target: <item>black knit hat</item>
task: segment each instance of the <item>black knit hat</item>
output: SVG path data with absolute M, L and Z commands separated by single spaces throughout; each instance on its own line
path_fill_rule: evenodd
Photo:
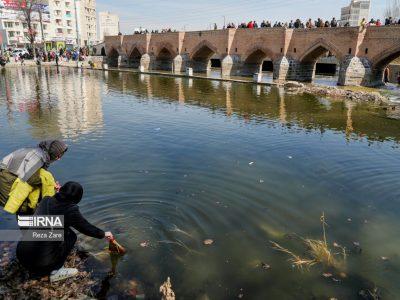
M 68 182 L 62 186 L 57 196 L 57 198 L 65 201 L 69 201 L 74 203 L 77 204 L 81 201 L 83 194 L 83 188 L 79 183 L 73 182 Z
M 63 141 L 55 140 L 50 145 L 48 152 L 50 156 L 50 159 L 53 161 L 57 159 L 62 157 L 65 152 L 66 152 L 68 148 L 66 144 Z

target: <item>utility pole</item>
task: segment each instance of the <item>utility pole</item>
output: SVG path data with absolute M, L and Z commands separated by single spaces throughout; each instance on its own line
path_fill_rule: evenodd
M 81 43 L 80 38 L 81 40 L 80 35 L 79 25 L 78 16 L 78 10 L 77 3 L 81 1 L 79 0 L 74 0 L 75 15 L 76 23 L 76 30 L 77 40 L 78 48 L 80 48 Z
M 41 31 L 42 38 L 43 50 L 47 58 L 47 52 L 45 40 L 44 34 L 43 21 L 42 16 L 43 4 L 39 4 L 38 7 L 39 16 Z
M 224 28 L 223 26 L 224 30 L 226 27 L 226 16 L 223 16 L 224 22 L 224 26 L 223 24 Z

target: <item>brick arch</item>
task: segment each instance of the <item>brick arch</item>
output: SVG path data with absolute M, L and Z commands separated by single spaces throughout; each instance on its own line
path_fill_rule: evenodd
M 399 57 L 400 57 L 400 45 L 398 44 L 397 44 L 375 56 L 375 57 L 371 59 L 371 64 L 373 68 L 378 69 L 386 67 L 390 62 Z
M 110 47 L 110 48 L 107 52 L 107 57 L 116 57 L 114 56 L 118 57 L 120 54 L 120 52 L 114 47 Z M 115 55 L 110 55 L 113 54 Z
M 247 51 L 245 53 L 243 56 L 243 61 L 246 62 L 251 58 L 251 56 L 258 52 L 263 53 L 264 55 L 264 57 L 268 57 L 272 59 L 270 60 L 274 60 L 276 55 L 275 55 L 273 51 L 261 44 L 258 44 L 252 47 Z
M 110 47 L 109 51 L 107 51 L 107 56 L 108 64 L 112 67 L 118 67 L 118 59 L 119 61 L 120 52 L 116 49 L 114 47 Z
M 204 40 L 202 41 L 194 47 L 189 56 L 191 60 L 195 59 L 198 54 L 204 49 L 209 49 L 209 57 L 206 58 L 210 59 L 213 54 L 218 54 L 218 49 L 211 43 L 207 40 Z M 211 52 L 213 53 L 212 55 Z
M 176 50 L 172 45 L 171 43 L 167 42 L 163 42 L 159 44 L 158 43 L 157 48 L 156 57 L 159 57 L 161 53 L 162 55 L 163 50 L 167 50 L 171 55 L 173 59 L 178 54 Z
M 127 54 L 129 58 L 136 49 L 137 51 L 140 55 L 141 56 L 146 53 L 145 47 L 142 45 L 138 43 L 133 44 L 130 48 L 130 49 L 127 53 Z
M 311 62 L 317 60 L 324 52 L 329 51 L 340 61 L 344 58 L 344 56 L 338 49 L 335 45 L 329 42 L 324 39 L 319 39 L 309 47 L 300 57 L 299 61 L 302 62 Z

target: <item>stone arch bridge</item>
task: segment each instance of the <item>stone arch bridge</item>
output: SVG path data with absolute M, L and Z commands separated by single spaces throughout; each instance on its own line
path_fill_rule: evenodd
M 185 71 L 187 67 L 193 68 L 194 72 L 206 72 L 210 70 L 212 57 L 221 57 L 221 68 L 222 76 L 229 76 L 233 75 L 246 76 L 261 72 L 263 61 L 268 60 L 272 61 L 273 67 L 273 77 L 275 81 L 293 80 L 307 82 L 311 82 L 315 75 L 316 62 L 322 56 L 328 53 L 335 56 L 340 66 L 338 85 L 355 85 L 374 86 L 382 84 L 384 70 L 391 61 L 400 56 L 400 26 L 386 27 L 369 27 L 363 30 L 357 27 L 335 28 L 297 29 L 273 28 L 249 29 L 232 29 L 208 31 L 161 33 L 157 34 L 143 34 L 111 36 L 105 38 L 105 47 L 109 65 L 113 67 L 124 67 L 139 68 L 143 71 L 154 70 L 162 70 L 180 73 Z

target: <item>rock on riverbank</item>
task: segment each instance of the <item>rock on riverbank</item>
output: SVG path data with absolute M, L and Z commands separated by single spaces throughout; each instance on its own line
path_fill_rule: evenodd
M 299 82 L 289 81 L 284 84 L 284 88 L 290 93 L 295 94 L 309 94 L 334 98 L 339 98 L 346 99 L 359 102 L 372 102 L 378 104 L 385 104 L 389 103 L 389 99 L 378 92 L 373 92 L 355 91 L 343 88 L 323 86 L 307 85 Z

